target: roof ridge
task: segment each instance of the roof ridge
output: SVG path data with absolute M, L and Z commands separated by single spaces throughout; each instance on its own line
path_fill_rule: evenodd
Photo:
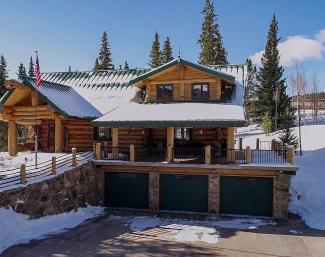
M 128 71 L 145 70 L 149 70 L 153 68 L 147 67 L 145 68 L 138 68 L 122 69 L 106 70 L 98 70 L 96 71 L 92 70 L 76 71 L 58 71 L 46 72 L 42 72 L 42 74 L 53 74 L 74 73 L 80 73 L 101 72 L 113 72 L 124 71 Z

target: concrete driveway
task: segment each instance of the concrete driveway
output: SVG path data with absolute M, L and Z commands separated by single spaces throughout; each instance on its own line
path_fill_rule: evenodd
M 285 223 L 262 226 L 255 229 L 221 228 L 213 228 L 201 221 L 195 222 L 203 217 L 174 216 L 172 224 L 164 221 L 160 224 L 151 224 L 155 227 L 144 227 L 140 228 L 129 221 L 135 217 L 143 223 L 152 223 L 152 216 L 133 216 L 129 213 L 125 214 L 120 212 L 111 217 L 110 213 L 103 217 L 91 220 L 69 231 L 41 240 L 35 240 L 28 244 L 11 247 L 0 256 L 3 257 L 41 257 L 45 256 L 58 257 L 97 256 L 95 257 L 117 256 L 185 256 L 203 256 L 258 257 L 262 256 L 269 257 L 281 256 L 300 257 L 325 257 L 325 231 L 311 229 L 305 226 L 303 222 L 296 217 L 291 217 L 289 222 Z M 191 235 L 193 227 L 196 238 Z M 188 218 L 192 219 L 189 227 Z

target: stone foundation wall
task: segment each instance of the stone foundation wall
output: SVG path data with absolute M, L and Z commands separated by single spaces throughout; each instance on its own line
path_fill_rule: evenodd
M 213 214 L 217 214 L 221 211 L 219 211 L 220 201 L 220 176 L 216 174 L 211 174 L 210 176 L 209 174 L 208 185 L 208 212 Z
M 273 217 L 277 219 L 286 220 L 288 219 L 288 215 L 289 195 L 289 175 L 281 174 L 277 175 L 279 176 L 274 177 L 273 182 Z
M 159 173 L 155 172 L 150 172 L 149 175 L 149 209 L 154 211 L 158 211 L 159 209 L 159 201 L 160 197 L 159 190 Z
M 92 161 L 72 169 L 64 173 L 43 181 L 29 185 L 25 187 L 6 191 L 0 193 L 0 207 L 11 207 L 17 212 L 29 215 L 32 218 L 38 218 L 43 216 L 67 212 L 78 208 L 79 207 L 84 207 L 88 204 L 93 205 L 103 205 L 104 193 L 104 181 L 102 172 L 96 173 Z

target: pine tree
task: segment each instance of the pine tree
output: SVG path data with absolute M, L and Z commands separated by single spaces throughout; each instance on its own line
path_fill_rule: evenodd
M 247 59 L 245 63 L 245 64 L 247 68 L 246 85 L 245 94 L 245 100 L 246 112 L 250 119 L 254 117 L 254 108 L 255 108 L 254 104 L 256 96 L 256 89 L 257 85 L 256 78 L 256 74 L 257 70 L 255 64 L 254 66 L 251 60 L 252 59 Z
M 161 58 L 162 60 L 162 64 L 167 63 L 173 60 L 173 56 L 171 44 L 170 39 L 168 36 L 164 42 L 162 54 Z
M 290 110 L 286 110 L 288 111 L 284 114 L 285 118 L 287 117 L 287 119 L 284 119 L 284 128 L 281 132 L 279 136 L 280 141 L 284 144 L 291 145 L 297 148 L 298 144 L 298 139 L 296 135 L 295 136 L 294 131 L 290 123 Z
M 124 69 L 126 70 L 130 69 L 128 64 L 126 60 L 124 64 Z
M 97 70 L 106 70 L 113 69 L 110 46 L 109 45 L 107 32 L 105 30 L 104 32 L 101 41 L 101 46 L 98 58 L 96 58 L 94 69 Z
M 269 135 L 272 131 L 272 123 L 271 119 L 269 115 L 269 113 L 265 113 L 264 117 L 263 115 L 262 126 L 263 130 L 266 135 Z
M 26 75 L 26 70 L 22 62 L 21 62 L 18 68 L 18 76 L 26 76 L 27 74 Z
M 268 33 L 265 50 L 261 59 L 261 66 L 259 71 L 257 74 L 257 80 L 258 84 L 256 92 L 256 98 L 254 112 L 257 121 L 260 123 L 267 112 L 272 119 L 272 131 L 284 128 L 285 124 L 284 118 L 287 111 L 291 115 L 287 116 L 291 125 L 294 123 L 294 110 L 291 105 L 290 99 L 286 92 L 285 80 L 283 77 L 284 68 L 279 64 L 280 58 L 278 47 L 278 45 L 280 38 L 278 38 L 278 23 L 274 14 Z
M 5 81 L 7 77 L 7 63 L 5 58 L 3 54 L 0 57 L 0 98 L 5 94 L 6 90 L 5 85 Z M 7 147 L 7 123 L 0 121 L 0 151 L 5 151 Z
M 228 64 L 227 56 L 227 52 L 223 46 L 223 39 L 221 35 L 217 21 L 217 16 L 215 13 L 215 9 L 213 3 L 209 0 L 205 0 L 205 5 L 201 13 L 203 14 L 204 20 L 202 25 L 200 37 L 198 41 L 201 47 L 201 51 L 199 57 L 199 63 L 203 65 L 209 65 Z
M 154 41 L 153 42 L 151 51 L 149 57 L 150 57 L 149 64 L 150 67 L 153 68 L 159 67 L 162 63 L 161 53 L 160 46 L 159 36 L 158 32 L 156 32 L 154 37 Z
M 32 55 L 30 58 L 29 67 L 28 74 L 30 77 L 34 77 L 35 76 L 34 71 L 34 65 Z

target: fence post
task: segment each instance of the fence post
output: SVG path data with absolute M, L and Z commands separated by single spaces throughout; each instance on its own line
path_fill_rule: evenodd
M 167 148 L 167 163 L 171 163 L 173 158 L 173 149 L 171 145 L 168 145 Z
M 211 164 L 211 145 L 206 145 L 205 148 L 205 164 Z
M 256 138 L 256 149 L 258 150 L 260 147 L 260 139 L 258 138 Z
M 77 150 L 76 148 L 72 148 L 72 166 L 77 166 L 77 162 L 76 158 Z
M 25 164 L 21 164 L 20 173 L 20 183 L 22 184 L 26 184 L 27 181 L 26 176 L 26 166 Z
M 101 143 L 96 143 L 95 148 L 95 160 L 100 160 L 101 158 Z
M 53 156 L 52 159 L 52 169 L 51 174 L 54 175 L 56 174 L 56 157 Z
M 135 161 L 135 148 L 134 144 L 130 144 L 130 161 L 133 162 Z
M 294 146 L 290 145 L 289 144 L 286 148 L 287 152 L 287 162 L 291 164 L 294 164 Z
M 246 146 L 245 153 L 245 163 L 247 164 L 251 163 L 251 151 L 250 146 Z

